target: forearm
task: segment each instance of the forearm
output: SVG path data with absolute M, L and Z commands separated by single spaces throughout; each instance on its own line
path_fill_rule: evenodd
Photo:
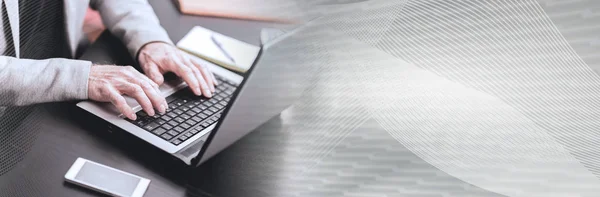
M 10 57 L 0 56 L 0 105 L 19 105 L 17 106 L 39 103 L 87 99 L 87 80 L 90 72 L 91 62 L 79 60 L 59 59 L 60 58 L 41 60 L 18 59 Z
M 126 1 L 122 0 L 95 0 L 94 3 L 108 29 L 115 35 L 123 40 L 132 56 L 136 59 L 140 49 L 146 44 L 152 42 L 164 42 L 172 44 L 172 42 L 167 33 L 161 25 L 152 8 L 146 0 L 130 0 Z

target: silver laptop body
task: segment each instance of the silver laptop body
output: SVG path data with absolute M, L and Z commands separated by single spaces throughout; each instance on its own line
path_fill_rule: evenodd
M 84 101 L 77 103 L 78 107 L 139 138 L 155 146 L 180 159 L 188 165 L 198 165 L 227 147 L 279 113 L 289 106 L 299 97 L 310 79 L 304 76 L 311 71 L 305 70 L 296 65 L 277 63 L 279 57 L 263 57 L 269 54 L 267 46 L 272 46 L 295 32 L 295 30 L 286 34 L 262 47 L 251 69 L 245 73 L 246 79 L 242 76 L 207 61 L 197 58 L 196 59 L 210 67 L 216 76 L 238 86 L 222 111 L 219 119 L 199 130 L 195 130 L 195 134 L 178 144 L 174 144 L 124 118 L 112 104 L 89 101 Z M 180 79 L 167 81 L 159 87 L 162 95 L 166 97 L 168 102 L 173 100 L 174 94 L 187 90 L 187 85 Z M 139 104 L 133 98 L 125 97 L 128 103 L 136 113 L 142 110 Z M 183 133 L 194 130 L 199 123 L 184 131 Z M 221 127 L 218 133 L 215 129 L 216 125 Z M 169 103 L 170 107 L 174 104 Z

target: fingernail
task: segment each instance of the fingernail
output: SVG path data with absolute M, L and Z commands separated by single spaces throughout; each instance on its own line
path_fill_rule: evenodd
M 148 115 L 150 116 L 154 116 L 155 114 L 154 109 L 153 111 L 152 109 L 148 111 Z
M 136 120 L 137 118 L 136 114 L 132 114 L 131 117 L 132 120 Z
M 166 110 L 166 106 L 164 102 L 162 105 L 161 103 L 160 109 L 159 109 L 161 114 L 164 114 Z
M 195 91 L 196 89 L 195 93 L 199 96 L 202 95 L 202 92 L 200 88 L 196 88 Z
M 207 97 L 212 97 L 212 93 L 210 91 L 206 91 L 205 93 Z

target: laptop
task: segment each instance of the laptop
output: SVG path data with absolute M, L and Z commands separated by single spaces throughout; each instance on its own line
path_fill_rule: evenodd
M 110 126 L 129 133 L 178 158 L 188 165 L 197 166 L 218 153 L 290 106 L 296 99 L 300 97 L 309 79 L 305 77 L 310 74 L 300 66 L 278 62 L 280 57 L 269 56 L 272 46 L 294 33 L 290 32 L 262 46 L 257 57 L 252 66 L 243 76 L 201 59 L 196 59 L 210 67 L 219 83 L 213 97 L 195 96 L 183 81 L 178 78 L 166 82 L 159 87 L 169 104 L 169 108 L 165 114 L 158 114 L 154 116 L 148 116 L 133 98 L 126 97 L 127 103 L 136 111 L 137 119 L 132 121 L 124 117 L 112 104 L 90 101 L 84 101 L 77 103 L 78 107 L 108 122 Z

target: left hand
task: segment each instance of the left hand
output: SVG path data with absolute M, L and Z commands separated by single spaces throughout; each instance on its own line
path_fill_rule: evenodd
M 142 48 L 139 54 L 139 59 L 140 65 L 145 74 L 152 80 L 159 85 L 164 82 L 163 74 L 167 72 L 173 72 L 184 80 L 195 94 L 199 96 L 212 97 L 215 90 L 215 85 L 219 85 L 218 84 L 213 74 L 205 65 L 201 64 L 189 56 L 188 54 L 169 44 L 160 42 L 154 42 L 146 45 Z

